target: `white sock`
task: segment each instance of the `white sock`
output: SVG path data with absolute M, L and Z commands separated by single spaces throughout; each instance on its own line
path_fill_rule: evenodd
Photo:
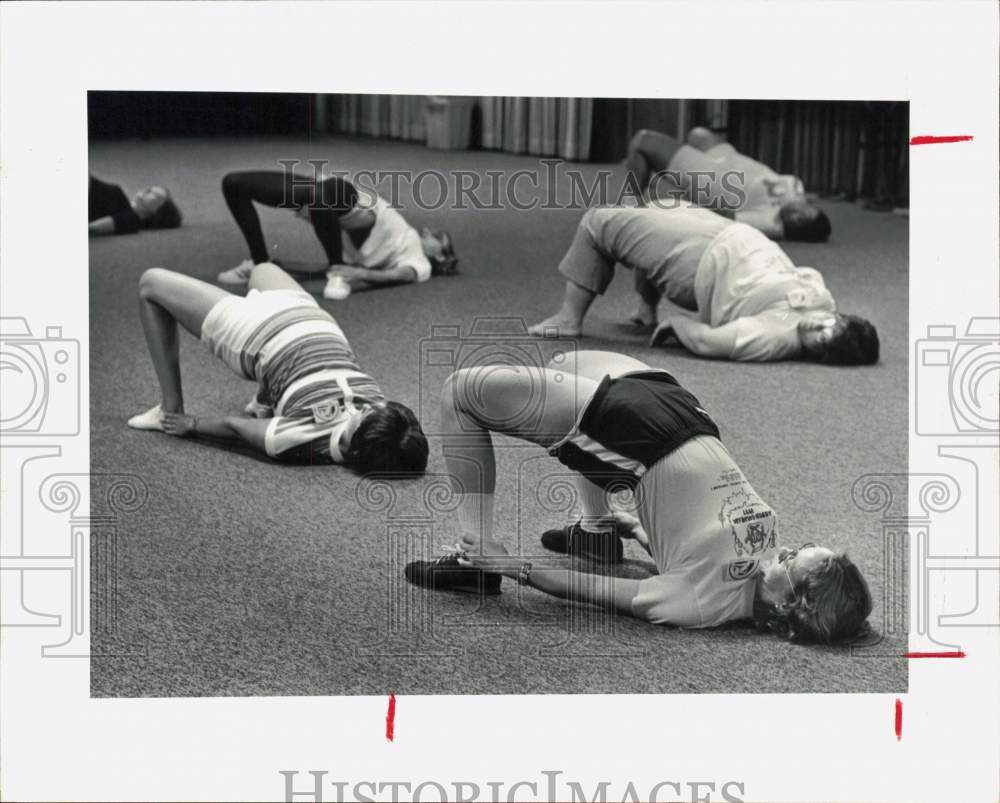
M 494 503 L 494 494 L 477 494 L 464 494 L 457 509 L 459 521 L 462 531 L 473 535 L 481 540 L 492 540 Z
M 614 528 L 613 516 L 608 507 L 605 491 L 579 474 L 574 478 L 577 495 L 578 506 L 581 511 L 581 526 L 586 530 L 592 532 L 612 532 Z
M 154 430 L 163 431 L 161 420 L 161 406 L 158 404 L 144 413 L 132 417 L 127 421 L 127 425 L 132 428 L 142 430 Z
M 324 298 L 335 300 L 341 300 L 345 299 L 351 295 L 351 288 L 348 282 L 338 274 L 328 272 L 327 284 L 324 289 L 323 294 Z

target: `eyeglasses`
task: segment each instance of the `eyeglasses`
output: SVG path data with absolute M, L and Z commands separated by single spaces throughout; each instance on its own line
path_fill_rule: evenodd
M 788 561 L 796 556 L 803 549 L 814 547 L 817 545 L 812 542 L 808 542 L 801 545 L 800 547 L 789 550 L 781 561 L 783 567 L 791 589 L 793 594 L 795 593 L 795 584 L 790 575 L 788 568 Z

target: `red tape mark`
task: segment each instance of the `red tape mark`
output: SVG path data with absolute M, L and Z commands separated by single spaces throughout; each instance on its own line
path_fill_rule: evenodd
M 897 741 L 901 740 L 902 730 L 902 721 L 903 709 L 902 702 L 898 697 L 895 701 L 895 710 L 894 725 Z
M 386 739 L 390 742 L 394 740 L 394 726 L 396 703 L 396 699 L 393 693 L 390 693 L 386 718 Z
M 906 652 L 905 657 L 909 659 L 916 658 L 963 658 L 967 655 L 962 651 L 954 651 L 946 652 Z
M 916 145 L 934 144 L 955 143 L 960 142 L 971 141 L 975 138 L 970 135 L 951 135 L 941 136 L 919 135 L 911 138 L 909 143 L 911 146 Z

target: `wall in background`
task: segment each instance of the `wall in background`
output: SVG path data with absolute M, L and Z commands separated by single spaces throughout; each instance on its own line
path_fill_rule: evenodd
M 278 93 L 88 92 L 88 125 L 91 138 L 178 136 L 312 135 L 319 132 L 354 134 L 432 143 L 438 147 L 481 148 L 583 161 L 618 162 L 625 156 L 631 135 L 645 127 L 681 137 L 694 125 L 704 125 L 724 135 L 740 150 L 781 172 L 800 175 L 810 192 L 869 200 L 880 206 L 908 205 L 908 102 L 868 102 L 495 97 L 438 98 L 429 105 L 427 96 L 373 95 L 320 95 Z
M 863 199 L 888 207 L 908 205 L 909 104 L 905 102 L 763 101 L 756 100 L 596 99 L 591 158 L 597 161 L 619 161 L 625 156 L 631 136 L 642 128 L 654 129 L 683 140 L 691 126 L 704 126 L 723 135 L 739 150 L 780 172 L 801 176 L 808 191 L 827 196 L 842 196 L 850 200 Z
M 781 173 L 791 173 L 801 177 L 809 191 L 827 195 L 842 195 L 849 199 L 870 199 L 875 205 L 908 206 L 909 102 L 749 101 L 728 101 L 727 118 L 721 130 L 738 149 L 769 165 Z
M 553 156 L 582 161 L 590 159 L 595 101 L 589 98 L 403 96 L 339 94 L 316 96 L 318 126 L 321 131 L 429 142 L 439 147 L 484 149 L 543 156 Z
M 88 95 L 88 130 L 91 138 L 145 138 L 161 136 L 239 136 L 248 135 L 305 134 L 313 129 L 314 102 L 311 94 L 267 93 L 162 92 L 90 91 Z

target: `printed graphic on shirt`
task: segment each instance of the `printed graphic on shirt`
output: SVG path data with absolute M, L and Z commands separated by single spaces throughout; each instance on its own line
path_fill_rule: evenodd
M 737 469 L 728 469 L 720 474 L 715 484 L 710 489 L 714 491 L 722 488 L 740 486 L 745 482 L 742 472 Z
M 758 559 L 741 559 L 729 563 L 723 566 L 723 582 L 738 582 L 746 579 L 753 575 L 759 564 Z
M 314 420 L 320 424 L 326 424 L 332 422 L 340 416 L 343 412 L 343 405 L 334 399 L 328 402 L 311 406 Z
M 733 535 L 735 552 L 738 557 L 757 554 L 775 546 L 776 539 L 775 516 L 772 510 L 755 494 L 749 488 L 748 484 L 744 483 L 740 487 L 723 499 L 719 514 L 719 523 L 730 528 Z

